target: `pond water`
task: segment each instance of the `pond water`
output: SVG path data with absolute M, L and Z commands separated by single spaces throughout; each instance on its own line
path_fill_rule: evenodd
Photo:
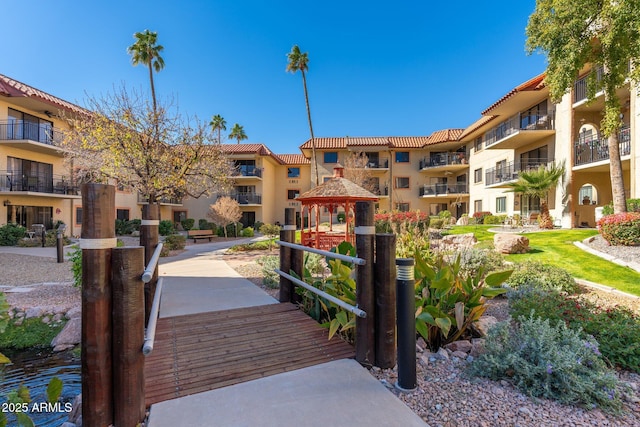
M 8 418 L 8 426 L 15 425 L 15 416 L 7 411 L 9 407 L 5 400 L 8 392 L 15 391 L 22 384 L 28 387 L 32 402 L 29 406 L 30 412 L 29 414 L 37 427 L 57 427 L 67 421 L 71 405 L 76 396 L 81 393 L 81 368 L 80 359 L 75 357 L 70 353 L 53 353 L 49 350 L 40 350 L 15 353 L 6 352 L 5 354 L 13 362 L 0 371 L 0 408 Z M 62 396 L 59 405 L 53 408 L 39 405 L 46 402 L 46 389 L 50 380 L 56 376 L 62 380 L 63 384 Z

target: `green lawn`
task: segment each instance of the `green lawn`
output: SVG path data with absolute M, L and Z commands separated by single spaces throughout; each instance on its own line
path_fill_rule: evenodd
M 640 296 L 640 274 L 629 268 L 620 266 L 588 253 L 575 246 L 573 242 L 583 240 L 588 237 L 595 235 L 598 231 L 591 229 L 564 229 L 526 234 L 530 241 L 530 252 L 526 254 L 517 254 L 504 256 L 508 261 L 517 262 L 525 260 L 534 260 L 564 268 L 575 277 L 613 287 L 628 293 Z M 453 234 L 474 233 L 479 242 L 492 242 L 494 234 L 489 229 L 501 226 L 473 225 L 469 226 L 454 226 L 449 232 Z

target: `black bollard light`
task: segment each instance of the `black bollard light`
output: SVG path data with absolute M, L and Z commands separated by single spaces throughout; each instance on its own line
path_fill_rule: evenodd
M 407 392 L 417 389 L 416 366 L 416 339 L 415 316 L 415 298 L 414 259 L 410 258 L 396 259 L 396 266 L 397 274 L 396 278 L 397 324 L 397 349 L 398 379 L 396 383 L 396 388 L 402 391 Z
M 56 239 L 57 237 L 57 262 L 59 263 L 63 263 L 64 261 L 63 246 L 63 232 L 62 230 L 58 229 Z

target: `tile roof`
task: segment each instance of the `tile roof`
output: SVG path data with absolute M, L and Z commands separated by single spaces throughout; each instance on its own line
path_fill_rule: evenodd
M 222 151 L 226 153 L 233 154 L 257 154 L 265 156 L 273 154 L 264 144 L 241 144 L 229 143 L 227 144 L 221 144 L 220 146 Z
M 486 115 L 492 110 L 519 92 L 528 91 L 540 90 L 545 87 L 544 80 L 546 73 L 543 73 L 525 82 L 513 89 L 481 113 L 481 115 Z
M 311 164 L 310 159 L 306 158 L 303 154 L 277 154 L 276 156 L 281 159 L 282 163 L 288 165 L 298 165 Z
M 460 137 L 464 130 L 465 129 L 446 129 L 444 130 L 436 131 L 429 136 L 429 139 L 426 145 L 431 145 L 446 142 L 454 141 L 458 141 Z
M 89 112 L 83 108 L 69 102 L 56 97 L 45 92 L 10 78 L 4 75 L 0 74 L 0 95 L 12 97 L 21 97 L 34 98 L 38 100 L 54 106 L 78 113 L 86 114 Z
M 384 137 L 345 137 L 347 147 L 358 146 L 387 146 L 389 143 L 388 138 Z
M 390 148 L 421 148 L 428 143 L 428 136 L 407 137 L 393 136 L 388 138 Z
M 334 177 L 311 189 L 297 197 L 296 200 L 312 202 L 315 201 L 321 201 L 328 198 L 327 202 L 332 201 L 352 199 L 359 200 L 377 200 L 380 198 L 372 193 L 343 177 Z
M 316 149 L 342 149 L 346 148 L 346 142 L 344 138 L 340 137 L 325 137 L 321 138 L 314 138 Z M 312 142 L 309 138 L 304 144 L 299 147 L 301 149 L 312 149 Z

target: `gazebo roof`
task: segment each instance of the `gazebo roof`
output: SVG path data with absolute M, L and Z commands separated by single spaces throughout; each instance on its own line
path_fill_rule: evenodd
M 376 201 L 379 199 L 376 195 L 341 176 L 342 168 L 335 168 L 333 177 L 317 187 L 311 189 L 297 197 L 297 200 L 303 202 L 336 202 L 348 200 L 351 201 L 360 201 L 369 200 Z

